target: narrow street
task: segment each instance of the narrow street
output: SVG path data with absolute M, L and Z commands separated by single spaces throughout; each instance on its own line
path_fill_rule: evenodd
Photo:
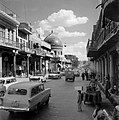
M 91 116 L 93 112 L 94 108 L 94 106 L 90 105 L 83 105 L 83 112 L 78 112 L 77 109 L 77 91 L 75 91 L 75 86 L 84 86 L 89 83 L 86 82 L 88 81 L 81 81 L 79 77 L 76 77 L 75 82 L 67 82 L 63 79 L 65 78 L 63 76 L 62 79 L 57 79 L 51 80 L 45 83 L 46 88 L 47 87 L 50 87 L 52 95 L 49 104 L 49 106 L 45 106 L 41 107 L 41 108 L 38 114 L 28 113 L 17 113 L 14 115 L 10 115 L 9 112 L 4 111 L 0 111 L 0 120 L 35 120 L 92 120 L 92 118 Z

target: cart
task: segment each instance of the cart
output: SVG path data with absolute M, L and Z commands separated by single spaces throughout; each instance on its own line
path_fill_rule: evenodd
M 74 82 L 75 80 L 75 78 L 74 71 L 70 70 L 66 70 L 65 73 L 65 81 L 68 81 L 69 80 Z
M 95 83 L 90 83 L 92 84 L 88 83 L 90 84 L 86 87 L 86 91 L 84 93 L 84 97 L 85 95 L 84 100 L 84 104 L 88 103 L 92 103 L 95 107 L 95 105 L 101 103 L 102 101 L 101 93 L 99 89 L 98 89 L 96 85 L 93 84 Z

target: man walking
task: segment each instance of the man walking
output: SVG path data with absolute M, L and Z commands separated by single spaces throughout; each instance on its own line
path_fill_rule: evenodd
M 81 93 L 81 90 L 78 90 L 78 98 L 77 102 L 78 106 L 78 112 L 82 112 L 82 108 L 81 107 L 83 99 L 83 93 Z

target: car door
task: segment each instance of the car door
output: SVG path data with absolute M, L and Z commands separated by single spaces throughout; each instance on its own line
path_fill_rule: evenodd
M 41 104 L 42 103 L 43 95 L 43 91 L 40 91 L 40 84 L 39 86 L 32 88 L 31 93 L 30 106 L 32 108 L 36 107 L 38 105 L 36 104 Z

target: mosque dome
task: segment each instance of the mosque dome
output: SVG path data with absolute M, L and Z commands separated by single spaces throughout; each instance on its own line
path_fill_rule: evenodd
M 52 34 L 50 35 L 44 39 L 44 41 L 52 45 L 51 46 L 53 49 L 54 47 L 57 48 L 63 48 L 63 45 L 60 39 L 56 36 Z

